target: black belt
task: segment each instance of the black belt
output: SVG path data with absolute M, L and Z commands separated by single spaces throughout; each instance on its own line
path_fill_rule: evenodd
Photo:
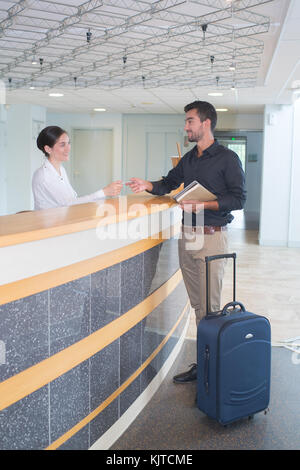
M 206 225 L 204 226 L 183 226 L 183 230 L 188 229 L 186 230 L 191 230 L 192 232 L 196 232 L 197 230 L 202 233 L 202 228 L 205 235 L 206 234 L 210 235 L 216 233 L 214 232 L 226 231 L 228 227 L 224 226 L 218 226 Z

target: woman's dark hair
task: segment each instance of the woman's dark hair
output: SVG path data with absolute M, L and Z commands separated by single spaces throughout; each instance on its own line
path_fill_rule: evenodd
M 217 120 L 217 114 L 215 109 L 213 105 L 207 102 L 203 101 L 193 101 L 195 102 L 189 104 L 185 106 L 184 111 L 187 112 L 191 110 L 192 109 L 196 109 L 199 117 L 201 121 L 202 122 L 208 119 L 211 121 L 211 131 L 213 132 L 216 126 Z
M 54 146 L 57 141 L 63 134 L 67 134 L 67 132 L 61 128 L 57 126 L 48 126 L 41 131 L 37 138 L 37 147 L 49 158 L 49 154 L 45 151 L 44 147 L 48 145 L 51 149 Z

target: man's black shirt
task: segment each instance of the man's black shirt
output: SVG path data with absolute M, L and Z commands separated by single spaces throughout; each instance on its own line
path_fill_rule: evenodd
M 161 180 L 156 182 L 152 182 L 153 186 L 151 193 L 157 195 L 164 195 L 179 187 L 183 182 L 185 187 L 195 180 L 204 186 L 210 191 L 216 195 L 219 206 L 219 211 L 204 210 L 204 225 L 223 226 L 232 221 L 233 217 L 231 211 L 243 208 L 246 200 L 245 181 L 245 177 L 241 162 L 236 153 L 229 149 L 220 145 L 216 139 L 211 146 L 204 150 L 202 155 L 198 157 L 197 145 L 183 156 L 176 167 L 169 171 L 168 175 Z M 193 213 L 192 225 L 196 225 L 196 217 Z

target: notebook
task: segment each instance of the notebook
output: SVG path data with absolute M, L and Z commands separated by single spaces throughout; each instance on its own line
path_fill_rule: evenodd
M 217 199 L 217 196 L 212 193 L 197 181 L 193 181 L 181 191 L 172 197 L 174 197 L 174 198 L 178 203 L 183 200 L 198 200 L 199 202 L 203 202 L 215 200 Z

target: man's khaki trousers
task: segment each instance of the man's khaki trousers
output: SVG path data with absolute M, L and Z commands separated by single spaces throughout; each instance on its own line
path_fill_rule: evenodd
M 182 228 L 181 236 L 178 241 L 179 260 L 184 282 L 187 290 L 191 305 L 195 309 L 196 321 L 197 327 L 199 322 L 206 314 L 206 274 L 205 257 L 220 254 L 224 254 L 228 252 L 227 230 L 216 231 L 212 234 L 203 234 L 203 228 L 199 227 L 195 233 L 190 226 Z M 222 284 L 226 260 L 214 260 L 210 262 L 209 277 L 210 292 L 209 307 L 210 312 L 220 310 Z

